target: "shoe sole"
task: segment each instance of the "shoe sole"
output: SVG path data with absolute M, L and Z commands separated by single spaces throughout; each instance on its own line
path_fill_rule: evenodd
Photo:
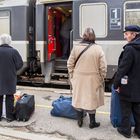
M 118 132 L 122 135 L 127 138 L 131 138 L 131 136 L 129 136 L 121 132 L 121 131 L 117 129 Z

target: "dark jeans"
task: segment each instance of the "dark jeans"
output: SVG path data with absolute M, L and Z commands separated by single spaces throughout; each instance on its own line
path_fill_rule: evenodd
M 140 102 L 136 103 L 137 102 L 129 102 L 124 100 L 120 100 L 121 110 L 122 118 L 121 127 L 127 134 L 131 134 L 131 124 L 130 117 L 132 112 L 134 117 L 135 123 L 135 129 L 140 136 Z
M 14 119 L 12 118 L 14 118 L 13 113 L 14 115 L 14 95 L 6 95 L 5 104 L 6 102 L 6 118 Z M 2 117 L 3 101 L 3 96 L 0 96 L 0 117 Z

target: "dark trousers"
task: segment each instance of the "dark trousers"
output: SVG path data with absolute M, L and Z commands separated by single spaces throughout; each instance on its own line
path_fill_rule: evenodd
M 64 58 L 68 58 L 69 57 L 70 49 L 70 39 L 64 38 L 63 36 L 63 42 L 62 40 L 63 44 L 63 56 L 62 57 Z
M 14 111 L 14 95 L 6 95 L 5 104 L 6 102 L 6 118 L 8 118 L 13 119 L 14 115 L 13 117 Z M 0 96 L 0 117 L 2 117 L 3 101 L 3 96 Z
M 135 129 L 140 136 L 140 102 L 136 103 L 137 102 L 129 102 L 124 100 L 120 100 L 121 110 L 122 118 L 121 127 L 126 133 L 131 134 L 131 123 L 130 119 L 132 112 L 134 117 L 135 123 Z

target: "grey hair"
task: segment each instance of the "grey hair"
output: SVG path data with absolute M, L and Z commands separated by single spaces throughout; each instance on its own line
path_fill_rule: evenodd
M 10 45 L 12 41 L 11 36 L 8 34 L 3 34 L 1 35 L 0 36 L 0 43 L 1 45 L 6 44 Z
M 93 28 L 88 28 L 90 27 L 86 28 L 84 33 L 83 36 L 83 41 L 87 41 L 93 43 L 95 43 L 96 36 L 95 35 Z

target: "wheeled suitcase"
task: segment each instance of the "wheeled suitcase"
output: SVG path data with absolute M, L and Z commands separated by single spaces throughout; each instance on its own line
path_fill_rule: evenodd
M 113 126 L 114 127 L 119 127 L 121 123 L 122 116 L 121 115 L 121 110 L 120 106 L 119 95 L 118 94 L 120 93 L 116 93 L 118 92 L 114 90 L 113 85 L 112 87 L 111 102 L 111 108 L 109 109 L 111 109 L 110 113 L 111 111 L 110 115 L 110 119 Z M 134 126 L 135 124 L 134 119 L 132 114 L 131 119 L 131 125 Z
M 15 116 L 18 121 L 28 121 L 30 117 L 34 111 L 35 107 L 35 104 L 34 95 L 31 95 L 25 94 L 16 102 L 15 111 Z

